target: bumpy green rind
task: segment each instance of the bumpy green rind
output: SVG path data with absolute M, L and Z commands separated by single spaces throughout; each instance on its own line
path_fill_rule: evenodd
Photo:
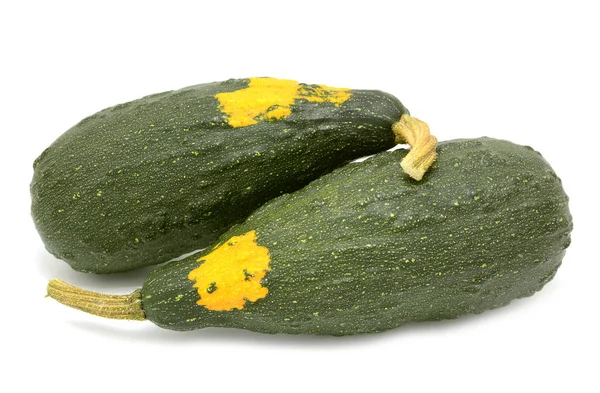
M 297 190 L 319 176 L 354 159 L 394 147 L 394 136 L 390 126 L 408 111 L 395 97 L 380 91 L 352 90 L 352 97 L 338 107 L 331 103 L 314 103 L 299 99 L 292 108 L 292 114 L 285 119 L 237 128 L 228 125 L 214 94 L 247 88 L 249 80 L 241 79 L 201 85 L 150 96 L 104 110 L 83 120 L 57 139 L 34 163 L 34 176 L 31 184 L 32 216 L 48 251 L 80 271 L 100 273 L 118 272 L 163 262 L 209 245 L 234 224 L 240 222 L 263 203 L 284 193 Z
M 529 148 L 498 140 L 483 138 L 439 143 L 437 162 L 421 182 L 414 182 L 398 169 L 405 150 L 381 153 L 361 163 L 350 164 L 316 180 L 301 190 L 269 202 L 250 216 L 243 224 L 234 227 L 221 237 L 220 242 L 255 229 L 258 236 L 257 244 L 269 248 L 271 263 L 262 284 L 270 290 L 266 297 L 246 304 L 242 310 L 210 311 L 196 304 L 200 296 L 187 276 L 209 250 L 157 269 L 150 274 L 142 288 L 142 302 L 147 318 L 162 327 L 179 331 L 214 326 L 239 328 L 268 333 L 344 335 L 383 331 L 413 321 L 440 320 L 483 311 L 506 305 L 512 300 L 534 294 L 553 278 L 569 244 L 572 220 L 560 180 L 540 154 Z

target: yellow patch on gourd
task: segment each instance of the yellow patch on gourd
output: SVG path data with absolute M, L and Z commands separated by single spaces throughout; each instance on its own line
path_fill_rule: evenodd
M 247 301 L 254 302 L 266 296 L 268 292 L 267 288 L 262 286 L 261 281 L 270 269 L 269 264 L 270 260 L 269 251 L 266 247 L 258 245 L 256 231 L 252 230 L 240 236 L 234 236 L 227 241 L 215 247 L 212 252 L 197 260 L 202 264 L 188 274 L 188 279 L 195 281 L 193 287 L 197 288 L 200 298 L 196 303 L 214 311 L 228 311 L 234 309 L 242 309 Z
M 221 93 L 214 95 L 220 101 L 220 110 L 227 115 L 227 123 L 234 128 L 256 124 L 260 121 L 270 121 L 279 120 L 288 116 L 292 113 L 292 106 L 296 100 L 304 99 L 310 102 L 328 102 L 339 106 L 352 96 L 350 89 L 344 88 L 334 88 L 322 85 L 309 85 L 290 80 L 271 78 L 251 78 L 248 87 L 237 91 Z

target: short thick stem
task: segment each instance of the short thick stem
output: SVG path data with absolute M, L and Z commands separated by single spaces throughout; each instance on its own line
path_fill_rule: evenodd
M 400 120 L 393 124 L 392 129 L 396 137 L 396 143 L 406 143 L 410 145 L 411 149 L 402 161 L 401 165 L 403 169 L 408 175 L 416 180 L 421 180 L 423 176 L 436 159 L 436 154 L 437 138 L 431 135 L 428 125 L 424 122 L 409 115 L 401 115 Z
M 85 290 L 69 284 L 59 279 L 53 279 L 49 281 L 47 288 L 48 296 L 67 306 L 92 314 L 106 318 L 132 320 L 142 320 L 146 319 L 142 308 L 141 297 L 141 291 L 137 290 L 130 294 L 126 295 L 109 295 Z

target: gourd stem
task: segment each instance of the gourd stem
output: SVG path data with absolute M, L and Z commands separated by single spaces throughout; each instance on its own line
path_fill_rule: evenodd
M 393 124 L 392 129 L 396 138 L 396 143 L 400 144 L 405 143 L 409 144 L 411 148 L 409 152 L 402 161 L 401 165 L 405 173 L 416 180 L 421 180 L 423 176 L 436 159 L 436 154 L 437 138 L 431 135 L 428 125 L 424 122 L 404 113 L 397 122 Z
M 92 314 L 106 318 L 132 320 L 145 320 L 145 314 L 142 308 L 141 297 L 141 290 L 137 290 L 130 294 L 126 295 L 109 295 L 85 290 L 69 284 L 59 279 L 53 279 L 48 282 L 47 290 L 48 296 L 67 306 Z

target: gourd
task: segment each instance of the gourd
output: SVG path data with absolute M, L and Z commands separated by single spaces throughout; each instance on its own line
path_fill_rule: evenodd
M 242 221 L 254 210 L 270 199 L 298 189 L 320 176 L 355 159 L 389 149 L 397 143 L 408 143 L 419 149 L 431 151 L 424 162 L 415 162 L 408 156 L 402 167 L 417 179 L 423 175 L 423 166 L 434 159 L 435 138 L 412 139 L 412 129 L 420 124 L 394 96 L 380 91 L 334 88 L 271 78 L 248 78 L 200 85 L 154 95 L 103 110 L 83 120 L 61 136 L 35 160 L 31 191 L 31 212 L 37 229 L 48 251 L 79 271 L 99 273 L 118 272 L 160 263 L 208 246 L 233 225 Z
M 231 327 L 266 333 L 345 335 L 384 331 L 410 322 L 448 319 L 501 307 L 516 299 L 532 295 L 553 279 L 569 244 L 572 225 L 567 196 L 557 175 L 537 151 L 502 140 L 481 138 L 442 142 L 437 146 L 438 159 L 419 183 L 397 169 L 397 163 L 408 155 L 404 149 L 380 153 L 362 162 L 349 164 L 319 178 L 300 190 L 274 199 L 257 210 L 244 222 L 229 229 L 213 247 L 178 261 L 169 263 L 151 272 L 140 289 L 129 295 L 113 296 L 86 291 L 57 280 L 49 281 L 48 292 L 51 297 L 74 308 L 109 318 L 149 320 L 161 327 L 176 330 L 188 330 L 209 327 Z

